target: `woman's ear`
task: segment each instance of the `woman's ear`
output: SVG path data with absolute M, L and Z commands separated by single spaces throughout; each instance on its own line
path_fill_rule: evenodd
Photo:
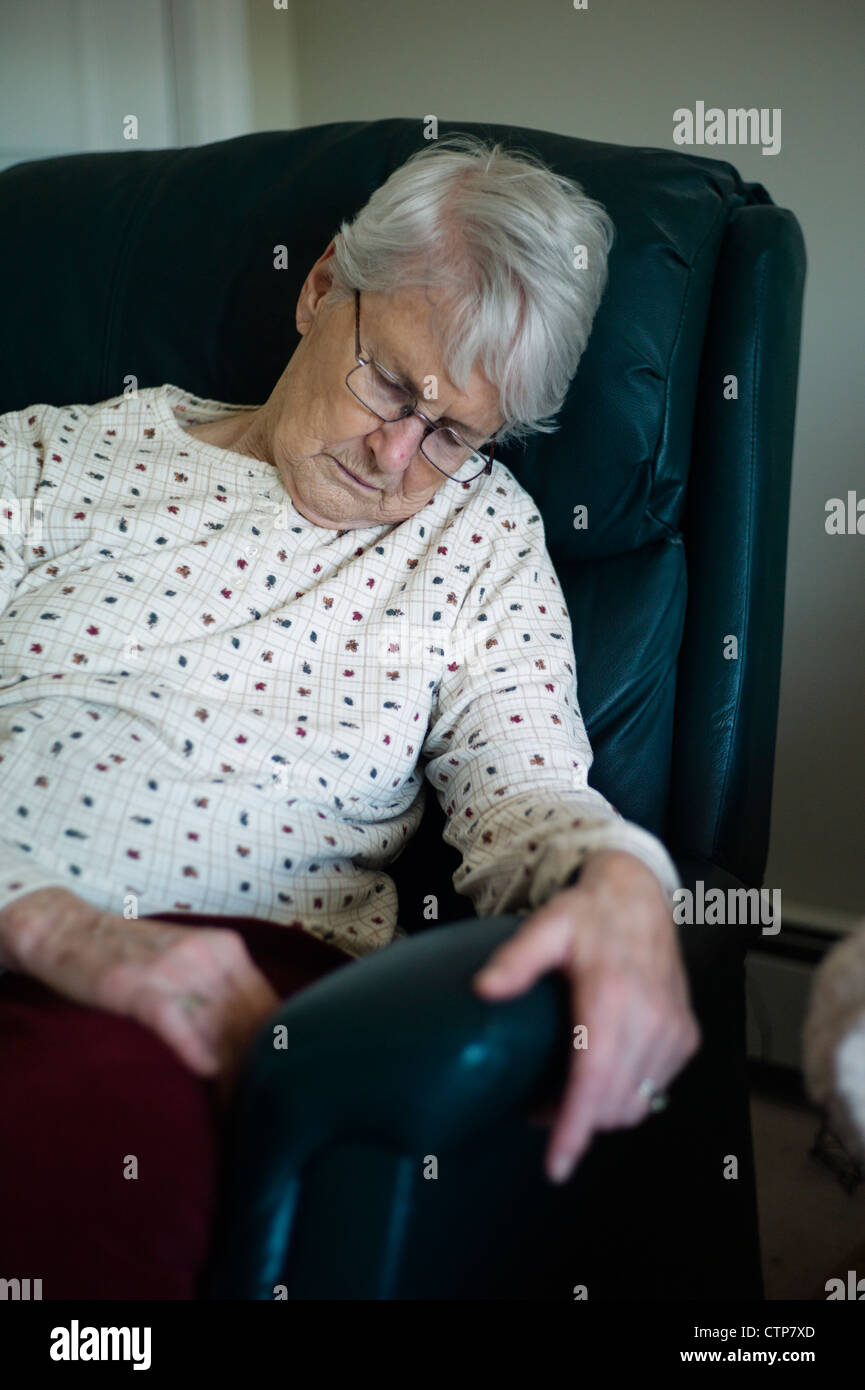
M 308 330 L 315 318 L 322 301 L 333 285 L 332 267 L 330 261 L 335 251 L 335 246 L 333 238 L 328 246 L 311 268 L 301 289 L 296 306 L 296 325 L 298 333 L 302 335 Z

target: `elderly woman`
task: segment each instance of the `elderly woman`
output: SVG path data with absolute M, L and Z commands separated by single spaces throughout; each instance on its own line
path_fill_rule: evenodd
M 0 960 L 0 1043 L 17 1049 L 0 1082 L 0 1108 L 13 1139 L 0 1156 L 3 1271 L 42 1277 L 44 1296 L 193 1296 L 205 1256 L 217 1165 L 219 1111 L 250 1038 L 291 990 L 404 934 L 387 868 L 419 825 L 428 781 L 447 815 L 446 839 L 463 857 L 453 883 L 481 915 L 515 912 L 515 931 L 473 983 L 491 1001 L 522 992 L 547 970 L 565 972 L 590 1046 L 576 1050 L 546 1157 L 551 1180 L 567 1177 L 596 1131 L 641 1122 L 699 1043 L 671 914 L 678 875 L 664 847 L 587 785 L 592 755 L 578 704 L 572 633 L 535 504 L 494 452 L 507 440 L 551 429 L 586 344 L 606 280 L 612 225 L 606 211 L 537 160 L 462 136 L 427 146 L 389 177 L 311 267 L 295 306 L 299 343 L 264 405 L 201 401 L 174 384 L 134 391 L 94 405 L 36 406 L 0 418 L 0 466 L 7 521 L 0 549 Z M 32 527 L 7 524 L 30 509 Z

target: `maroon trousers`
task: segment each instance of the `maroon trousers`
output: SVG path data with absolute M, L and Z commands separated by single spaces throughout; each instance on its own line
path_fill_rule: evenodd
M 0 973 L 0 1279 L 42 1280 L 42 1299 L 195 1299 L 208 1254 L 219 1172 L 221 1113 L 213 1082 L 195 1076 L 153 1032 L 134 1021 L 67 1001 L 28 976 Z M 353 958 L 301 930 L 253 920 L 166 914 L 156 920 L 230 927 L 243 935 L 252 958 L 282 999 Z M 137 1177 L 123 1176 L 133 1170 L 131 1159 L 137 1160 Z

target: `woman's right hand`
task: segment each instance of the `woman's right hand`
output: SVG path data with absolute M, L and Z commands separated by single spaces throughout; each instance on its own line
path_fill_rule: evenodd
M 279 1007 L 280 999 L 254 963 L 240 934 L 227 928 L 190 927 L 148 919 L 132 920 L 93 907 L 66 889 L 34 890 L 0 913 L 0 936 L 4 957 L 19 970 L 75 1002 L 133 1018 L 156 1033 L 192 1071 L 204 1077 L 219 1078 L 224 1098 L 233 1084 L 245 1051 L 265 1019 Z

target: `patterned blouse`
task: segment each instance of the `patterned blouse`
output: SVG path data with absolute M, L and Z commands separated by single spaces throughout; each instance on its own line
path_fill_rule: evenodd
M 444 484 L 418 513 L 401 523 L 336 530 L 315 526 L 296 510 L 275 466 L 194 438 L 181 425 L 214 420 L 245 407 L 200 399 L 169 383 L 92 405 L 36 406 L 0 417 L 0 908 L 35 888 L 61 885 L 101 908 L 133 918 L 168 912 L 248 916 L 299 927 L 359 957 L 402 935 L 395 884 L 385 871 L 420 824 L 429 782 L 447 817 L 445 840 L 462 854 L 453 884 L 480 916 L 534 909 L 559 889 L 591 850 L 628 849 L 654 871 L 670 897 L 681 882 L 659 839 L 621 816 L 586 780 L 593 757 L 579 708 L 570 622 L 546 547 L 542 519 L 532 499 L 502 463 L 467 485 Z

